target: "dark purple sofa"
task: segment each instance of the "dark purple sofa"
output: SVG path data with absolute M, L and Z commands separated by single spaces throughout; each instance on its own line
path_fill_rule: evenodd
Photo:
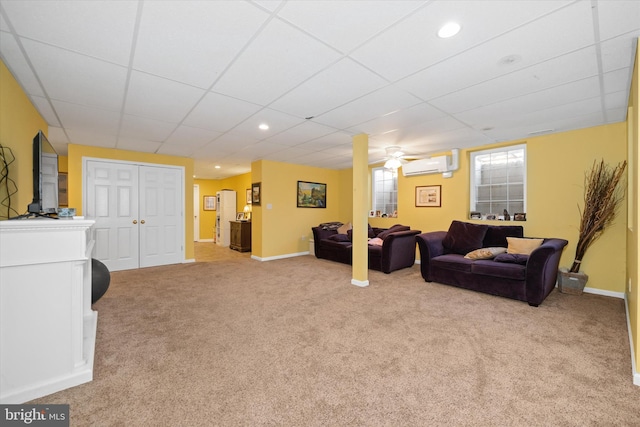
M 406 226 L 400 226 L 396 232 L 393 226 L 389 229 L 369 227 L 368 237 L 373 238 L 380 236 L 383 240 L 382 246 L 368 245 L 368 268 L 386 273 L 413 266 L 415 262 L 416 250 L 415 236 L 422 232 L 418 230 L 411 230 Z M 351 233 L 340 235 L 336 229 L 325 229 L 321 226 L 312 227 L 314 239 L 314 249 L 316 257 L 348 264 L 352 264 L 352 250 Z
M 540 246 L 528 255 L 503 254 L 491 259 L 474 260 L 465 258 L 465 254 L 477 249 L 495 247 L 508 247 L 507 237 L 523 238 L 523 227 L 511 225 L 507 226 L 499 226 L 453 221 L 449 230 L 425 233 L 416 236 L 421 259 L 420 264 L 422 276 L 426 282 L 436 282 L 527 302 L 532 306 L 538 306 L 555 287 L 560 258 L 563 248 L 568 244 L 567 240 L 554 238 L 545 238 Z

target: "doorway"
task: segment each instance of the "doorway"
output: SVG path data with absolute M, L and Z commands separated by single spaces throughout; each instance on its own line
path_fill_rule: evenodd
M 93 159 L 83 159 L 84 183 L 83 211 L 86 218 L 95 220 L 94 232 L 95 242 L 93 257 L 101 261 L 112 271 L 184 262 L 184 168 L 165 166 Z

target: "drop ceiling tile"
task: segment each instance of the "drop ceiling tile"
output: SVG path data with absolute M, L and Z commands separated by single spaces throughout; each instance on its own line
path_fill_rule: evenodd
M 385 80 L 350 59 L 345 58 L 307 80 L 297 87 L 272 103 L 269 107 L 300 117 L 309 117 L 321 114 L 380 88 L 387 84 Z
M 606 72 L 619 69 L 625 67 L 630 69 L 633 65 L 635 51 L 637 43 L 635 40 L 640 36 L 640 30 L 631 36 L 620 37 L 609 40 L 600 44 L 601 50 L 601 56 L 603 71 Z
M 67 156 L 68 154 L 68 147 L 69 140 L 62 127 L 50 126 L 48 128 L 47 138 L 53 146 L 56 151 L 58 155 Z
M 618 110 L 626 108 L 628 104 L 629 97 L 629 93 L 627 89 L 616 92 L 607 93 L 604 98 L 604 105 L 607 110 Z
M 283 2 L 282 0 L 253 0 L 253 3 L 255 3 L 267 10 L 272 12 L 276 10 Z
M 205 96 L 195 107 L 184 120 L 184 124 L 195 127 L 212 130 L 220 132 L 226 132 L 247 119 L 261 109 L 262 107 L 258 105 L 212 92 L 208 92 Z
M 268 13 L 246 2 L 229 1 L 225 2 L 215 1 L 181 2 L 156 1 L 145 3 L 137 40 L 135 57 L 133 63 L 136 69 L 167 78 L 203 88 L 209 88 L 253 36 L 268 17 Z
M 15 39 L 11 34 L 2 32 L 0 35 L 0 57 L 27 94 L 37 96 L 45 96 L 39 83 L 31 68 L 27 62 Z
M 563 6 L 566 2 L 549 2 L 527 1 L 508 2 L 500 1 L 458 1 L 453 8 L 452 3 L 447 1 L 433 1 L 398 25 L 394 26 L 377 36 L 353 52 L 351 56 L 373 70 L 392 81 L 400 79 L 457 54 Z M 449 21 L 458 21 L 463 29 L 458 35 L 449 39 L 439 39 L 436 34 L 440 26 Z
M 461 112 L 454 115 L 458 120 L 477 129 L 482 129 L 488 127 L 493 127 L 500 121 L 513 116 L 519 116 L 554 106 L 561 105 L 571 102 L 600 96 L 600 86 L 598 76 L 588 78 L 518 97 L 495 103 L 475 109 Z
M 371 1 L 342 1 L 338 2 L 316 1 L 305 1 L 303 2 L 289 2 L 279 11 L 278 15 L 344 53 L 348 52 L 418 8 L 423 5 L 425 1 L 395 1 L 391 2 Z
M 593 44 L 593 31 L 590 25 L 591 19 L 589 4 L 577 4 L 522 26 L 434 65 L 400 81 L 399 85 L 424 100 L 433 99 L 531 66 Z M 547 28 L 562 28 L 567 20 L 571 21 L 570 31 L 563 32 L 563 37 L 558 37 L 557 32 L 549 32 Z M 510 57 L 515 58 L 513 62 L 503 61 Z M 473 73 L 468 69 L 473 63 Z
M 116 148 L 117 139 L 115 135 L 99 133 L 92 130 L 66 128 L 66 132 L 69 137 L 70 143 L 75 144 L 108 148 Z
M 177 123 L 183 120 L 190 111 L 205 94 L 204 90 L 166 79 L 134 71 L 131 75 L 124 113 L 161 120 L 171 121 Z
M 28 40 L 23 40 L 23 46 L 47 94 L 50 98 L 87 106 L 117 111 L 121 109 L 125 88 L 127 72 L 126 68 L 83 55 Z
M 281 132 L 298 125 L 304 122 L 304 119 L 296 117 L 277 111 L 266 108 L 259 111 L 234 128 L 229 132 L 237 136 L 258 140 L 267 139 Z M 261 130 L 258 126 L 264 123 L 269 126 L 269 130 Z
M 128 65 L 137 11 L 137 1 L 44 1 L 30 0 L 28 1 L 3 1 L 2 5 L 17 33 L 24 37 L 122 65 Z
M 402 128 L 409 127 L 432 120 L 444 117 L 445 113 L 425 103 L 421 103 L 405 109 L 399 110 L 392 113 L 381 116 L 367 122 L 360 124 L 352 130 L 355 131 L 365 132 L 371 136 L 378 136 L 390 132 L 394 132 Z
M 388 86 L 321 115 L 315 118 L 314 121 L 339 129 L 348 129 L 358 134 L 360 128 L 356 126 L 387 114 L 391 114 L 398 110 L 405 109 L 421 103 L 419 99 L 398 88 L 392 86 Z
M 78 130 L 94 131 L 97 134 L 101 134 L 113 136 L 115 146 L 115 138 L 117 134 L 120 116 L 119 114 L 111 111 L 104 110 L 53 100 L 52 104 L 60 120 L 63 127 L 67 130 L 73 129 Z
M 626 91 L 626 93 L 629 93 L 629 68 L 623 68 L 618 70 L 617 70 L 606 73 L 603 74 L 604 90 L 605 93 L 611 93 L 621 91 Z
M 122 117 L 122 121 L 120 129 L 120 136 L 123 137 L 135 139 L 145 139 L 157 142 L 161 142 L 166 140 L 176 128 L 176 124 L 174 123 L 168 122 L 125 114 Z
M 618 0 L 614 1 L 597 1 L 597 12 L 600 36 L 601 40 L 606 40 L 618 36 L 622 34 L 640 29 L 640 2 L 636 0 Z
M 280 21 L 274 19 L 267 26 L 230 67 L 212 89 L 217 92 L 262 105 L 268 104 L 286 92 L 339 59 L 339 54 L 325 45 L 303 33 Z
M 594 47 L 589 47 L 506 75 L 429 101 L 429 103 L 443 110 L 452 114 L 476 108 L 523 95 L 573 81 L 590 77 L 598 74 L 598 70 Z
M 47 99 L 43 97 L 35 96 L 30 96 L 31 100 L 36 108 L 40 114 L 45 120 L 49 126 L 53 126 L 60 127 L 60 123 L 51 105 Z
M 117 149 L 125 150 L 130 151 L 134 151 L 148 153 L 155 153 L 161 145 L 161 143 L 156 141 L 152 141 L 145 139 L 132 138 L 124 137 L 119 137 L 116 146 Z
M 290 147 L 293 146 L 297 146 L 303 143 L 335 132 L 335 129 L 317 123 L 306 121 L 297 125 L 264 140 L 267 142 L 274 142 L 278 144 Z
M 220 132 L 213 131 L 181 125 L 166 139 L 165 145 L 181 145 L 187 147 L 194 147 L 199 148 L 211 142 L 220 136 Z

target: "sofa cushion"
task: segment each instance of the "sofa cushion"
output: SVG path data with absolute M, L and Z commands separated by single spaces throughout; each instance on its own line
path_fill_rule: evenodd
M 348 230 L 350 230 L 352 229 L 352 225 L 349 221 L 348 223 L 341 225 L 337 230 L 338 234 L 342 234 L 347 235 Z
M 384 240 L 388 235 L 394 232 L 403 231 L 407 231 L 411 229 L 409 228 L 411 227 L 398 224 L 394 225 L 388 229 L 380 233 L 376 236 Z
M 528 255 L 518 254 L 512 254 L 504 253 L 496 256 L 494 259 L 495 262 L 510 263 L 518 264 L 522 265 L 526 265 L 529 257 Z
M 483 242 L 483 247 L 499 247 L 497 246 L 507 247 L 507 242 L 506 237 L 512 237 L 521 238 L 524 236 L 523 231 L 523 227 L 518 225 L 518 226 L 511 225 L 509 226 L 489 226 Z
M 462 256 L 458 254 L 446 254 L 448 255 L 443 255 L 432 258 L 429 262 L 434 269 L 443 269 L 459 271 L 470 273 L 471 271 L 471 266 L 475 261 L 468 259 L 466 259 Z
M 516 264 L 501 263 L 493 260 L 480 260 L 476 261 L 473 261 L 471 268 L 471 273 L 476 274 L 497 277 L 520 281 L 525 280 L 526 276 L 526 267 L 522 265 Z
M 477 260 L 478 259 L 491 259 L 497 256 L 497 255 L 505 253 L 508 249 L 504 247 L 489 247 L 487 248 L 483 248 L 475 250 L 466 254 L 464 258 Z
M 489 227 L 488 225 L 467 223 L 453 220 L 446 235 L 442 242 L 443 246 L 448 252 L 457 254 L 464 255 L 472 251 L 483 247 L 483 241 Z
M 512 254 L 519 254 L 528 255 L 537 248 L 543 243 L 544 239 L 526 238 L 521 238 L 507 237 L 508 246 L 507 253 Z
M 348 235 L 346 234 L 335 234 L 330 236 L 329 235 L 328 239 L 333 241 L 340 242 L 350 242 L 350 239 Z

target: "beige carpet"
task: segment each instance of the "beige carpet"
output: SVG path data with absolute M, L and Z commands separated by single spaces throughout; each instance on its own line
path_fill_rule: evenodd
M 623 300 L 593 295 L 572 296 L 554 292 L 537 309 L 520 302 L 422 281 L 418 266 L 387 275 L 370 270 L 368 289 L 350 285 L 351 267 L 307 256 L 267 262 L 252 261 L 249 253 L 241 254 L 206 242 L 197 244 L 196 258 L 205 262 L 112 273 L 111 288 L 93 307 L 99 312 L 94 381 L 31 402 L 70 404 L 72 426 L 640 426 L 640 387 L 633 386 L 627 327 Z

